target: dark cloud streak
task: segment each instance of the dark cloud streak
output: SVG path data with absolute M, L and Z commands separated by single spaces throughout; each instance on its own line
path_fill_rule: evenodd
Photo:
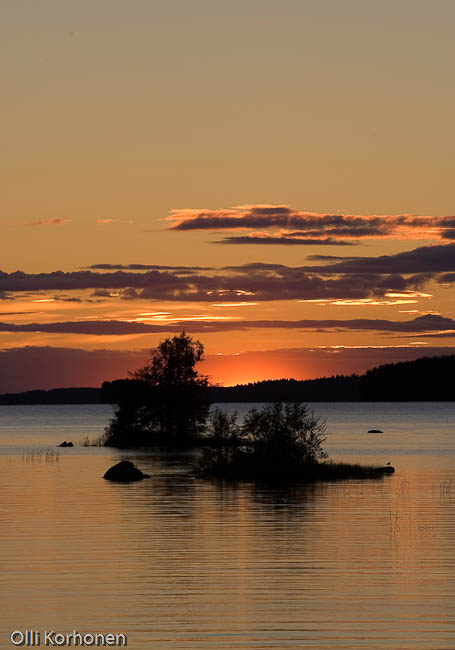
M 118 264 L 101 263 L 97 264 L 89 265 L 88 269 L 93 270 L 113 270 L 144 271 L 148 270 L 169 271 L 181 272 L 186 274 L 191 272 L 203 270 L 213 270 L 213 267 L 193 266 L 172 266 L 148 264 Z
M 454 216 L 367 215 L 319 214 L 298 210 L 286 205 L 271 206 L 257 205 L 244 205 L 227 209 L 201 210 L 197 209 L 185 210 L 172 210 L 166 220 L 171 223 L 169 230 L 179 231 L 202 230 L 211 231 L 249 229 L 271 231 L 281 230 L 276 237 L 270 237 L 269 244 L 278 244 L 289 243 L 292 238 L 305 240 L 313 239 L 315 243 L 322 237 L 330 241 L 335 237 L 358 239 L 371 238 L 400 238 L 455 239 L 455 220 Z M 227 237 L 219 243 L 227 244 L 243 244 L 264 243 L 264 232 L 254 232 L 246 237 Z
M 432 273 L 448 271 L 455 271 L 455 244 L 446 244 L 444 245 L 426 246 L 392 255 L 387 255 L 376 257 L 349 258 L 340 262 L 320 267 L 321 266 L 306 267 L 314 272 L 323 273 L 401 273 L 405 274 L 416 273 Z
M 455 320 L 437 315 L 429 314 L 408 321 L 392 321 L 384 319 L 368 319 L 364 318 L 343 320 L 337 319 L 310 319 L 294 321 L 270 320 L 216 321 L 212 322 L 202 321 L 187 321 L 154 324 L 138 322 L 112 320 L 108 321 L 74 321 L 51 323 L 41 323 L 13 324 L 0 322 L 0 332 L 43 332 L 47 333 L 113 336 L 137 334 L 162 334 L 180 332 L 183 328 L 189 333 L 204 333 L 223 332 L 256 329 L 328 330 L 343 331 L 353 330 L 358 331 L 403 332 L 416 333 L 433 332 L 443 330 L 455 329 Z
M 229 236 L 214 243 L 219 244 L 260 245 L 289 245 L 293 246 L 304 245 L 321 245 L 344 246 L 351 246 L 355 244 L 350 241 L 340 240 L 329 238 L 300 238 L 288 236 L 265 236 L 257 234 L 252 234 L 245 236 Z

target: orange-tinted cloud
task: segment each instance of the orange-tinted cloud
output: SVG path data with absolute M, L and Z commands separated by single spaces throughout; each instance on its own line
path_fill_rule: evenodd
M 169 229 L 178 231 L 199 230 L 215 231 L 245 229 L 254 231 L 245 236 L 229 236 L 217 242 L 225 244 L 277 244 L 296 245 L 301 244 L 336 245 L 351 244 L 357 240 L 385 238 L 394 239 L 420 239 L 451 240 L 455 239 L 455 216 L 376 215 L 354 215 L 313 213 L 295 209 L 287 205 L 238 205 L 228 209 L 192 209 L 172 210 L 166 220 L 171 224 Z
M 72 222 L 72 219 L 56 218 L 40 220 L 26 222 L 19 225 L 43 226 L 42 225 L 48 226 L 61 225 L 66 224 Z
M 121 224 L 125 224 L 130 225 L 134 223 L 134 221 L 132 220 L 127 220 L 115 218 L 104 218 L 100 219 L 97 219 L 96 223 L 99 225 Z

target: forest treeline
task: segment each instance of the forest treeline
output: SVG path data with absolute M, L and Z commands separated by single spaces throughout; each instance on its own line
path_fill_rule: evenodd
M 446 356 L 424 357 L 411 361 L 387 364 L 376 367 L 361 375 L 339 375 L 309 380 L 284 379 L 263 381 L 230 387 L 211 386 L 207 394 L 209 401 L 222 403 L 233 402 L 272 402 L 277 401 L 292 402 L 344 401 L 455 401 L 455 354 Z M 117 403 L 118 395 L 136 388 L 134 379 L 121 379 L 103 383 L 102 389 L 92 388 L 68 388 L 48 390 L 36 390 L 20 393 L 0 395 L 0 404 L 72 404 L 95 403 Z
M 314 402 L 321 401 L 455 401 L 455 354 L 446 356 L 423 357 L 416 360 L 382 365 L 374 368 L 361 375 L 342 375 L 299 381 L 292 379 L 271 380 L 230 387 L 219 387 L 212 389 L 214 402 L 255 402 L 288 401 Z
M 424 357 L 411 361 L 387 364 L 376 367 L 361 375 L 339 375 L 309 380 L 284 379 L 263 381 L 230 387 L 213 386 L 209 388 L 208 399 L 212 402 L 224 403 L 231 402 L 275 402 L 362 401 L 455 401 L 455 354 L 446 356 Z M 103 402 L 117 403 L 117 395 L 135 389 L 133 380 L 118 380 L 111 382 L 104 382 L 102 389 Z

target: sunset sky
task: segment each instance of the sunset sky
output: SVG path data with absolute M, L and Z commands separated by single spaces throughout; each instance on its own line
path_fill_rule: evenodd
M 0 173 L 0 220 L 2 259 L 0 277 L 0 392 L 63 386 L 94 386 L 141 366 L 156 343 L 183 328 L 204 343 L 207 361 L 200 368 L 216 382 L 227 384 L 282 377 L 305 378 L 362 371 L 381 363 L 455 351 L 455 260 L 453 82 L 455 3 L 451 0 L 400 0 L 376 2 L 361 0 L 203 0 L 164 2 L 160 0 L 5 0 L 0 5 L 2 115 Z

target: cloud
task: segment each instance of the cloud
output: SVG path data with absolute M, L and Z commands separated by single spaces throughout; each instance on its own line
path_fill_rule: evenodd
M 451 329 L 453 330 L 448 330 L 440 332 L 428 334 L 425 334 L 425 338 L 455 338 L 455 329 Z
M 342 240 L 333 239 L 328 237 L 322 239 L 303 237 L 294 237 L 289 234 L 285 235 L 279 234 L 275 235 L 264 233 L 252 233 L 245 236 L 233 236 L 227 237 L 216 242 L 218 244 L 239 244 L 278 245 L 325 245 L 348 246 L 353 245 L 353 242 Z
M 391 255 L 385 255 L 377 257 L 364 257 L 346 258 L 345 260 L 323 266 L 306 267 L 314 272 L 323 273 L 398 273 L 405 274 L 418 273 L 423 274 L 450 271 L 455 271 L 455 243 L 420 247 L 413 250 Z
M 180 332 L 183 328 L 190 333 L 205 333 L 239 331 L 254 329 L 271 329 L 357 331 L 376 331 L 392 333 L 421 333 L 455 329 L 455 320 L 437 315 L 427 314 L 407 321 L 393 321 L 385 319 L 369 319 L 365 318 L 349 319 L 309 319 L 293 321 L 281 320 L 232 320 L 225 318 L 205 316 L 201 317 L 177 319 L 155 323 L 143 322 L 142 317 L 139 321 L 101 320 L 88 321 L 90 320 L 46 323 L 35 323 L 17 324 L 0 322 L 0 332 L 41 332 L 59 334 L 74 334 L 108 336 L 151 334 L 168 334 Z
M 125 224 L 130 225 L 134 223 L 134 221 L 132 220 L 126 220 L 115 218 L 104 218 L 100 219 L 97 219 L 97 224 L 100 225 L 121 224 Z
M 128 270 L 132 271 L 159 270 L 171 270 L 179 273 L 180 274 L 187 274 L 195 271 L 204 270 L 213 270 L 213 267 L 191 266 L 172 266 L 148 264 L 121 264 L 99 263 L 88 266 L 88 268 L 92 270 Z
M 180 281 L 178 275 L 167 272 L 151 271 L 140 274 L 120 271 L 109 273 L 96 273 L 89 270 L 71 272 L 57 271 L 46 273 L 28 274 L 21 271 L 10 273 L 0 272 L 0 291 L 18 292 L 27 291 L 41 291 L 50 290 L 54 291 L 65 290 L 80 290 L 102 288 L 116 288 L 120 289 L 132 287 L 142 288 L 156 286 L 158 293 L 167 291 L 178 290 L 180 284 L 186 281 Z
M 172 210 L 166 219 L 170 225 L 168 229 L 178 231 L 201 230 L 211 231 L 244 229 L 251 230 L 261 229 L 261 233 L 253 232 L 245 237 L 228 237 L 219 242 L 226 244 L 274 244 L 307 243 L 333 243 L 340 238 L 338 245 L 347 243 L 347 240 L 358 240 L 372 238 L 417 239 L 455 239 L 455 216 L 373 215 L 359 215 L 325 214 L 302 211 L 287 205 L 258 205 L 235 206 L 227 209 L 192 209 Z M 268 240 L 263 231 L 279 230 Z
M 363 259 L 362 257 L 354 256 L 342 256 L 328 255 L 316 254 L 314 255 L 310 255 L 306 258 L 309 260 L 314 261 L 332 262 L 358 259 Z
M 9 311 L 5 312 L 0 312 L 0 317 L 8 316 L 24 315 L 37 314 L 41 312 L 33 311 Z
M 48 225 L 52 226 L 57 225 L 61 225 L 66 224 L 72 222 L 72 219 L 56 218 L 52 218 L 54 219 L 38 220 L 29 222 L 25 222 L 20 225 L 24 225 L 37 226 Z
M 430 280 L 435 279 L 441 283 L 454 282 L 455 275 L 455 253 L 455 244 L 422 247 L 394 255 L 376 257 L 348 258 L 328 264 L 291 267 L 280 264 L 253 263 L 219 268 L 146 265 L 136 264 L 124 265 L 97 264 L 86 270 L 70 272 L 58 271 L 47 273 L 30 274 L 20 271 L 10 273 L 0 272 L 0 299 L 13 298 L 16 293 L 56 291 L 68 292 L 93 290 L 95 297 L 118 297 L 125 300 L 158 300 L 196 302 L 295 300 L 365 299 L 385 296 L 387 292 L 421 290 Z M 446 272 L 441 277 L 436 274 Z
M 72 321 L 48 323 L 37 323 L 17 324 L 0 322 L 0 332 L 39 332 L 59 334 L 74 334 L 108 336 L 113 336 L 137 334 L 160 333 L 167 333 L 180 332 L 182 329 L 182 325 L 172 323 L 166 324 L 150 324 L 139 322 L 135 322 L 112 320 L 91 321 L 85 320 L 83 321 Z M 195 322 L 185 323 L 185 329 L 192 332 L 197 331 L 201 331 L 204 329 L 200 322 Z
M 17 272 L 9 274 L 0 272 L 0 290 L 6 299 L 15 293 L 53 291 L 79 291 L 92 289 L 97 297 L 118 297 L 128 300 L 156 300 L 202 302 L 256 300 L 254 301 L 353 298 L 365 298 L 383 294 L 388 291 L 419 288 L 424 282 L 420 277 L 405 278 L 399 275 L 386 276 L 369 274 L 342 275 L 326 278 L 316 274 L 307 273 L 299 268 L 285 267 L 271 271 L 246 266 L 234 269 L 230 272 L 221 271 L 212 275 L 197 273 L 182 276 L 177 273 L 153 271 L 138 274 L 118 271 L 113 273 L 73 272 L 59 272 L 36 274 Z

